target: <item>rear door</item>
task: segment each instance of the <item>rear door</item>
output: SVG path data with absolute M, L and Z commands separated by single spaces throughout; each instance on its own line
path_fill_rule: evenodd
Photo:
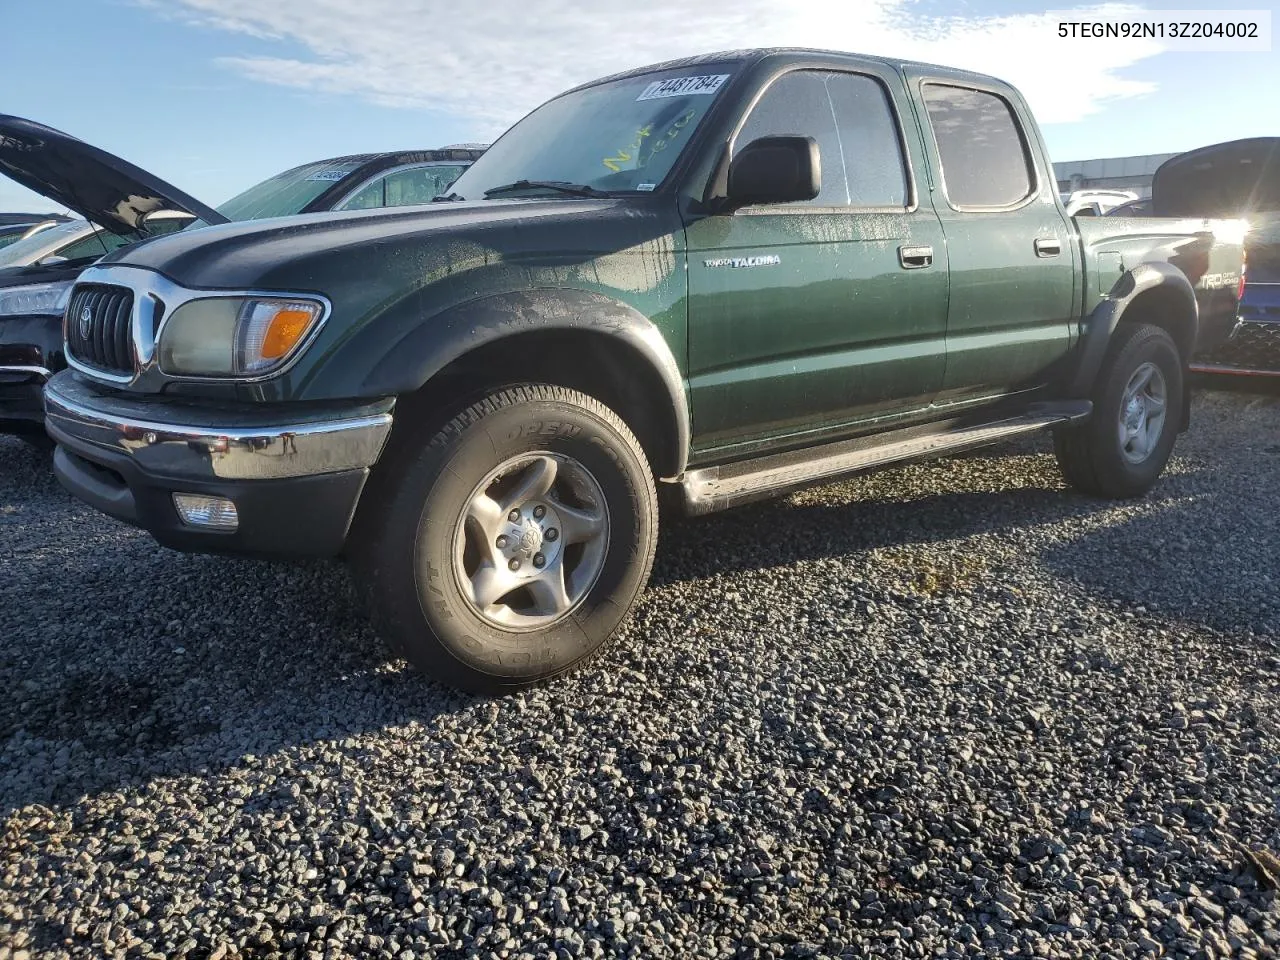
M 852 423 L 927 408 L 942 384 L 945 361 L 947 262 L 942 230 L 926 195 L 920 204 L 912 171 L 923 162 L 914 128 L 901 121 L 912 114 L 899 76 L 868 67 L 865 71 L 795 69 L 773 78 L 744 118 L 732 142 L 733 153 L 763 135 L 811 136 L 819 143 L 823 188 L 815 201 L 757 206 L 692 221 L 688 226 L 690 387 L 696 451 L 796 435 L 835 432 Z
M 1023 105 L 1005 87 L 907 72 L 923 103 L 932 159 L 939 166 L 939 189 L 935 201 L 950 255 L 950 295 L 947 330 L 947 366 L 939 403 L 1001 397 L 1047 385 L 1059 370 L 1073 342 L 1081 271 L 1072 231 L 1057 201 L 1055 184 L 1033 124 Z

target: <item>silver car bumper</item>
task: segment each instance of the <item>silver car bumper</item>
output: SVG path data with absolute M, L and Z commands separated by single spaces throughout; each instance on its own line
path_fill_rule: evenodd
M 377 461 L 391 429 L 393 400 L 316 410 L 282 417 L 278 409 L 267 412 L 178 402 L 160 397 L 137 398 L 94 391 L 78 382 L 70 370 L 51 377 L 44 390 L 46 427 L 53 438 L 83 453 L 86 445 L 113 457 L 126 457 L 144 473 L 178 479 L 207 480 L 258 480 L 312 476 L 370 467 Z

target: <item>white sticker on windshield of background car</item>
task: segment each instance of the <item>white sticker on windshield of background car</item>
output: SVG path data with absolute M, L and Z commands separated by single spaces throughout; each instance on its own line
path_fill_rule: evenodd
M 657 188 L 655 183 L 639 183 L 636 188 L 637 191 L 653 191 Z
M 714 95 L 729 77 L 728 74 L 673 78 L 651 82 L 636 99 L 642 101 L 692 95 Z
M 320 181 L 335 182 L 344 178 L 348 172 L 338 169 L 331 169 L 316 173 L 306 178 L 309 181 Z

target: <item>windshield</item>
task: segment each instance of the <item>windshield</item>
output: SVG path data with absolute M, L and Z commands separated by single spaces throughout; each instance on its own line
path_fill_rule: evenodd
M 21 266 L 29 265 L 48 255 L 58 252 L 60 247 L 77 238 L 87 236 L 85 221 L 72 220 L 38 232 L 31 236 L 8 245 L 0 249 L 0 267 Z
M 217 210 L 231 220 L 246 220 L 293 215 L 301 212 L 307 204 L 362 165 L 359 161 L 342 162 L 319 162 L 296 167 L 265 180 L 218 206 Z
M 460 177 L 450 190 L 453 195 L 470 200 L 484 199 L 486 191 L 520 181 L 558 181 L 587 186 L 600 191 L 653 191 L 669 173 L 714 101 L 727 86 L 734 64 L 720 63 L 690 69 L 661 71 L 599 84 L 558 97 L 538 108 L 508 131 Z M 498 197 L 521 197 L 522 191 L 502 192 Z M 529 187 L 525 192 L 548 192 L 543 188 Z

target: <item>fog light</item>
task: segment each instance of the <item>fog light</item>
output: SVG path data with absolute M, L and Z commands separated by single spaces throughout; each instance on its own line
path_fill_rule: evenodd
M 172 495 L 174 504 L 183 522 L 188 525 L 227 532 L 236 531 L 238 524 L 238 516 L 235 504 L 226 498 L 189 494 L 176 493 Z

